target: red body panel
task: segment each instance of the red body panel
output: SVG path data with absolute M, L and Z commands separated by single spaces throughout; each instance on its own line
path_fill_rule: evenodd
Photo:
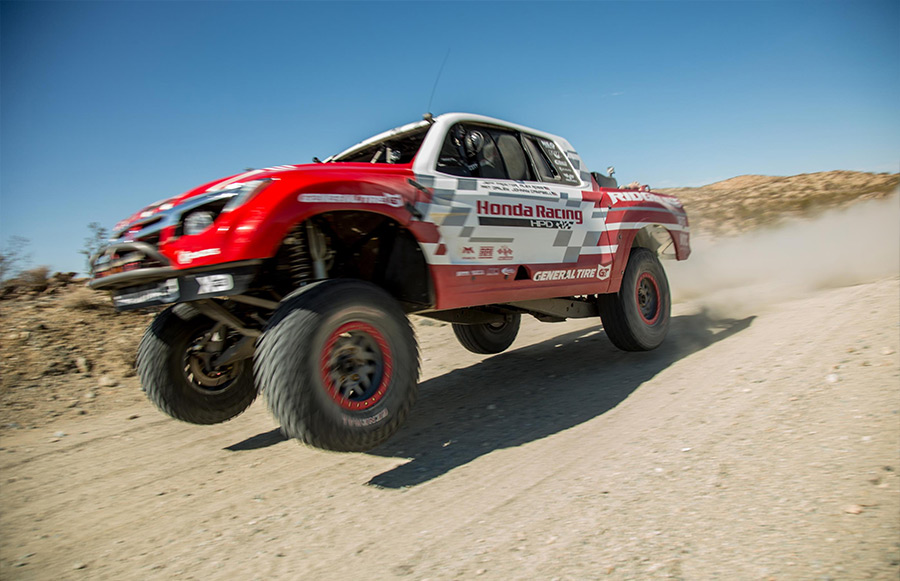
M 273 255 L 289 230 L 295 225 L 316 214 L 344 210 L 363 210 L 387 216 L 406 226 L 412 217 L 405 203 L 415 201 L 418 191 L 407 182 L 414 176 L 408 166 L 357 164 L 316 164 L 295 167 L 289 170 L 264 171 L 253 175 L 251 179 L 271 179 L 272 183 L 244 205 L 218 218 L 214 226 L 199 234 L 161 241 L 158 248 L 177 270 L 212 264 L 267 258 Z M 170 200 L 155 204 L 116 226 L 122 230 L 148 212 L 167 204 L 177 205 L 207 192 L 210 188 L 232 180 L 234 176 L 197 188 Z M 181 257 L 202 253 L 208 250 L 219 250 L 215 253 L 187 260 Z M 348 196 L 342 201 L 333 201 L 336 196 Z M 310 195 L 309 201 L 300 200 L 303 195 Z

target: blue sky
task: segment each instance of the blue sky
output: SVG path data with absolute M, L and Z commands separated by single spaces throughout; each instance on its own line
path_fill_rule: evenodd
M 788 175 L 835 169 L 900 172 L 900 1 L 886 2 L 397 2 L 1 2 L 0 7 L 0 241 L 15 235 L 29 237 L 32 263 L 66 271 L 84 270 L 80 249 L 91 221 L 108 227 L 146 204 L 246 168 L 307 161 L 331 154 L 375 133 L 422 117 L 443 58 L 451 50 L 431 106 L 432 112 L 468 111 L 506 119 L 567 137 L 594 171 L 615 164 L 620 181 L 638 180 L 659 187 L 699 185 L 743 174 Z

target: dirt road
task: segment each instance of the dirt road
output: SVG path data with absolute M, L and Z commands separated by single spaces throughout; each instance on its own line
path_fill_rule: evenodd
M 530 319 L 510 352 L 486 358 L 470 354 L 456 343 L 449 326 L 416 323 L 424 359 L 420 398 L 407 425 L 386 445 L 368 454 L 329 454 L 282 440 L 262 401 L 231 423 L 206 428 L 170 421 L 141 399 L 103 416 L 59 421 L 49 428 L 7 431 L 0 445 L 0 576 L 4 579 L 347 579 L 359 578 L 614 579 L 896 579 L 900 570 L 900 314 L 898 278 L 829 290 L 763 307 L 737 318 L 710 318 L 691 303 L 677 305 L 669 339 L 658 351 L 636 355 L 616 351 L 593 320 L 544 325 Z

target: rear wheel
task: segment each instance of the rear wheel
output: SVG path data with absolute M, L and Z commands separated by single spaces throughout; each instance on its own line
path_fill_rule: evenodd
M 249 358 L 218 367 L 213 363 L 216 357 L 242 337 L 205 317 L 187 304 L 173 306 L 158 315 L 144 334 L 138 350 L 137 367 L 143 389 L 151 401 L 162 411 L 174 418 L 196 424 L 213 424 L 223 422 L 240 414 L 253 402 L 257 394 Z
M 515 341 L 520 325 L 521 315 L 517 313 L 506 314 L 502 322 L 467 325 L 453 323 L 452 327 L 455 335 L 464 348 L 474 353 L 481 354 L 495 354 L 504 351 Z
M 381 444 L 401 426 L 417 395 L 418 356 L 415 338 L 405 314 L 397 302 L 383 290 L 367 282 L 347 279 L 324 281 L 284 300 L 270 320 L 255 356 L 255 373 L 271 412 L 280 423 L 285 434 L 316 447 L 341 451 L 363 451 Z
M 668 282 L 663 268 L 655 254 L 646 248 L 635 248 L 631 252 L 619 292 L 598 296 L 598 304 L 604 328 L 608 337 L 616 347 L 628 351 L 641 351 L 654 349 L 660 345 L 666 336 L 669 324 L 671 304 Z

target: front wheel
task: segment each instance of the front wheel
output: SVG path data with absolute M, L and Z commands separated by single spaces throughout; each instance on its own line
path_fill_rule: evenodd
M 506 314 L 502 321 L 494 323 L 474 324 L 468 325 L 452 323 L 453 331 L 462 346 L 471 352 L 479 354 L 496 354 L 504 351 L 515 341 L 520 325 L 521 317 L 519 313 Z
M 373 448 L 391 436 L 402 424 L 417 395 L 418 355 L 415 337 L 401 306 L 382 289 L 365 281 L 336 279 L 319 282 L 284 300 L 268 323 L 255 356 L 255 373 L 269 407 L 285 434 L 312 446 L 339 451 L 363 451 Z
M 212 362 L 228 346 L 239 340 L 241 336 L 201 315 L 187 304 L 172 306 L 158 314 L 144 334 L 138 350 L 137 367 L 143 389 L 151 401 L 163 412 L 176 419 L 196 424 L 214 424 L 226 421 L 240 414 L 250 406 L 257 394 L 250 360 L 241 360 L 217 368 Z
M 654 349 L 660 345 L 666 336 L 669 324 L 671 303 L 668 281 L 662 266 L 654 253 L 644 248 L 636 248 L 631 251 L 619 292 L 599 295 L 598 302 L 602 323 L 608 337 L 617 348 L 627 351 L 644 351 Z

